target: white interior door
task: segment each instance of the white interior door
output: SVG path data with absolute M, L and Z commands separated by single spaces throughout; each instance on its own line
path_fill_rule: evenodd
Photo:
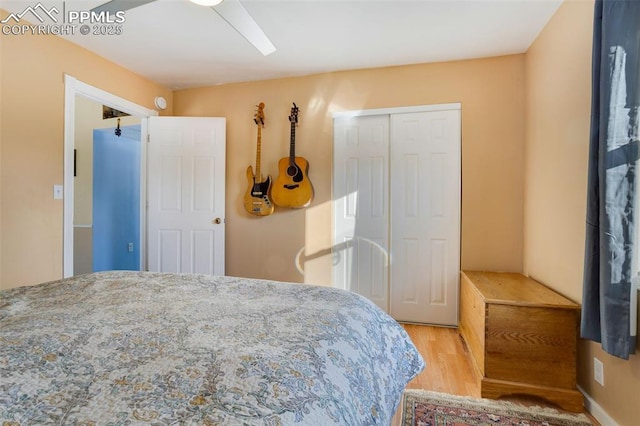
M 377 116 L 343 118 L 334 120 L 334 222 L 335 226 L 333 251 L 336 262 L 334 269 L 334 286 L 359 293 L 370 299 L 388 313 L 389 307 L 388 256 L 389 236 L 389 161 L 389 115 Z
M 461 193 L 460 110 L 448 110 L 391 115 L 391 140 L 390 157 L 392 253 L 391 280 L 391 316 L 400 321 L 449 325 L 457 325 L 460 258 L 460 199 Z
M 375 110 L 371 115 L 334 117 L 334 180 L 333 184 L 334 216 L 334 285 L 364 295 L 400 321 L 448 325 L 456 325 L 458 318 L 458 297 L 460 258 L 460 194 L 461 186 L 460 143 L 460 104 L 429 107 L 416 111 L 411 108 L 401 108 L 398 113 Z
M 150 271 L 196 273 L 215 275 L 224 275 L 225 255 L 225 147 L 226 118 L 177 117 L 149 117 L 148 170 L 148 267 Z

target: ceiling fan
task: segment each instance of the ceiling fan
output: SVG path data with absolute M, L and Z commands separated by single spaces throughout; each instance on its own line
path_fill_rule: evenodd
M 275 47 L 263 31 L 240 2 L 240 0 L 189 0 L 194 3 L 203 6 L 209 6 L 257 49 L 265 56 L 276 51 Z M 96 13 L 107 12 L 114 14 L 118 11 L 123 11 L 144 5 L 157 0 L 112 0 L 91 10 Z

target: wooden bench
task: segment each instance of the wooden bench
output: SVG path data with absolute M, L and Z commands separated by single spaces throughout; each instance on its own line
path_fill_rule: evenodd
M 461 275 L 460 312 L 460 331 L 468 346 L 481 380 L 480 384 L 482 397 L 495 399 L 509 395 L 529 395 L 545 399 L 568 411 L 583 412 L 583 396 L 576 388 L 576 357 L 580 306 L 536 281 L 517 273 L 507 273 L 463 271 Z

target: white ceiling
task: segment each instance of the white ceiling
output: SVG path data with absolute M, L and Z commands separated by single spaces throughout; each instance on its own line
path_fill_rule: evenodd
M 278 50 L 267 57 L 261 54 L 216 13 L 210 8 L 196 5 L 186 0 L 158 0 L 127 11 L 121 35 L 73 35 L 66 38 L 153 81 L 175 89 L 312 74 L 331 71 L 478 58 L 525 52 L 561 4 L 563 0 L 240 0 Z M 66 10 L 85 10 L 101 4 L 106 0 L 68 0 L 63 4 Z M 12 12 L 18 12 L 35 1 L 2 1 L 0 7 Z M 44 6 L 59 4 L 63 1 L 40 0 Z

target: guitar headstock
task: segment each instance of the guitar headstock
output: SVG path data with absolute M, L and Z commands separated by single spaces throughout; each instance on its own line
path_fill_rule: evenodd
M 294 124 L 298 122 L 298 117 L 299 109 L 295 103 L 293 103 L 293 107 L 291 109 L 291 114 L 289 117 L 289 121 Z
M 254 122 L 259 126 L 264 126 L 264 118 L 265 120 L 264 109 L 265 105 L 262 101 L 257 107 L 256 112 L 254 115 Z

